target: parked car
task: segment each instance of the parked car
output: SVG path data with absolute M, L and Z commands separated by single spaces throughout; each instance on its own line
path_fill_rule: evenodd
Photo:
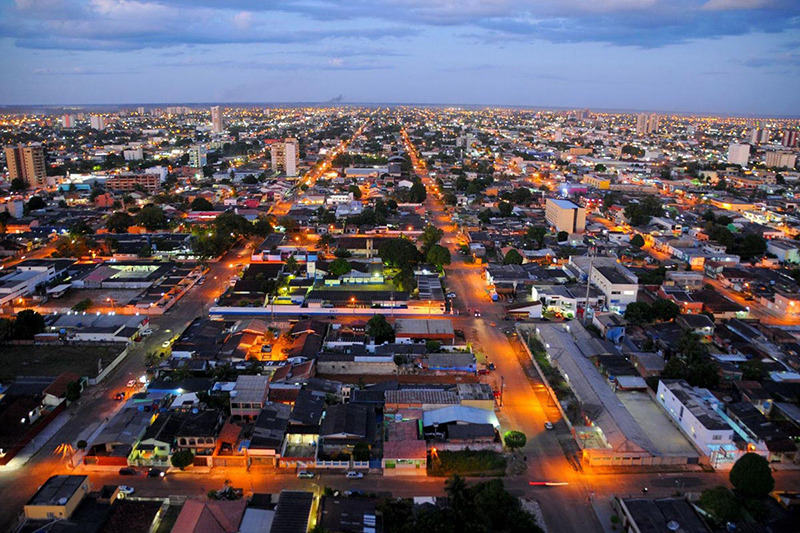
M 148 478 L 149 477 L 162 477 L 162 479 L 166 475 L 164 471 L 156 468 L 150 468 L 147 473 Z
M 346 496 L 363 496 L 366 492 L 360 489 L 354 489 L 352 490 L 345 490 L 343 494 Z
M 490 371 L 492 371 L 496 370 L 496 367 L 494 363 L 489 363 L 488 362 L 487 367 Z
M 133 487 L 125 485 L 120 485 L 118 488 L 120 493 L 127 496 L 130 495 L 134 494 L 135 490 Z
M 314 478 L 315 474 L 313 472 L 305 471 L 300 471 L 297 473 L 297 477 L 303 479 L 310 479 Z
M 163 347 L 161 348 L 169 348 L 171 344 L 172 343 L 168 340 L 166 341 L 164 341 L 161 346 Z
M 149 336 L 153 334 L 154 332 L 152 329 L 148 328 L 141 330 L 141 335 L 144 336 Z
M 551 430 L 555 427 L 553 425 L 550 421 L 546 421 L 544 424 L 545 429 L 547 430 Z
M 489 372 L 488 368 L 479 368 L 477 373 L 479 374 L 477 375 L 488 375 L 489 373 Z
M 346 474 L 346 478 L 351 479 L 362 479 L 364 476 L 364 474 L 360 472 L 352 471 L 348 471 Z
M 457 297 L 456 293 L 451 292 L 447 294 L 447 297 L 452 299 Z
M 137 475 L 137 472 L 134 468 L 124 467 L 119 470 L 119 474 L 125 476 Z
M 120 401 L 124 400 L 126 395 L 125 392 L 119 392 L 115 394 L 113 398 L 116 401 Z
M 127 387 L 130 388 L 135 388 L 137 385 L 137 380 L 133 379 L 134 380 L 129 380 L 127 383 Z

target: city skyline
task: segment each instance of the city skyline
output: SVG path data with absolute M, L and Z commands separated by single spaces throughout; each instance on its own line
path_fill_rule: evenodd
M 7 82 L 0 90 L 0 104 L 11 106 L 117 104 L 136 102 L 271 102 L 277 104 L 304 102 L 470 105 L 646 110 L 666 112 L 775 116 L 796 116 L 800 98 L 794 89 L 800 81 L 800 4 L 786 0 L 705 0 L 629 2 L 471 2 L 457 6 L 448 3 L 272 2 L 268 8 L 249 1 L 229 2 L 223 10 L 210 3 L 165 2 L 20 0 L 0 10 L 0 49 Z

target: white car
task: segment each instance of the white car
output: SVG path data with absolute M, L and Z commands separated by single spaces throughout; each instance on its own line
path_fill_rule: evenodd
M 161 346 L 163 348 L 169 348 L 171 346 L 171 342 L 168 340 L 169 341 L 164 341 Z
M 129 380 L 127 383 L 127 387 L 130 388 L 135 388 L 137 385 L 137 380 Z
M 135 489 L 133 487 L 125 485 L 121 485 L 118 487 L 120 494 L 123 494 L 127 496 L 131 495 L 135 493 Z
M 544 424 L 545 429 L 547 430 L 551 430 L 555 427 L 553 425 L 550 421 L 546 421 Z
M 453 299 L 451 298 L 455 298 L 458 296 L 454 293 L 452 292 L 447 294 L 447 297 Z
M 351 479 L 361 479 L 364 477 L 363 473 L 354 471 L 348 471 L 346 474 L 346 478 Z
M 153 334 L 155 332 L 151 329 L 149 328 L 141 330 L 141 335 L 144 336 L 149 336 Z

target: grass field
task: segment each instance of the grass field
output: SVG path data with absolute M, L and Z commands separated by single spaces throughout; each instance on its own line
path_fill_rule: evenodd
M 32 376 L 57 376 L 66 371 L 74 372 L 79 375 L 92 377 L 97 375 L 98 365 L 98 359 L 102 361 L 103 368 L 109 363 L 121 352 L 122 348 L 115 346 L 69 346 L 15 345 L 0 345 L 0 382 L 8 382 L 19 376 L 27 375 Z
M 438 458 L 430 458 L 428 462 L 428 474 L 431 476 L 448 477 L 453 474 L 476 476 L 500 476 L 504 475 L 507 462 L 506 458 L 501 454 L 493 451 L 485 450 L 465 450 L 463 451 L 438 451 Z

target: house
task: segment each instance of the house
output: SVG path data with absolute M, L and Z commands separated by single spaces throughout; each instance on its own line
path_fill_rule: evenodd
M 385 441 L 383 442 L 382 465 L 384 476 L 411 475 L 427 476 L 427 446 L 420 430 L 420 422 L 423 412 L 419 409 L 403 409 L 396 413 L 384 415 L 384 429 Z
M 236 383 L 230 397 L 231 409 L 231 416 L 237 420 L 253 420 L 258 417 L 267 401 L 270 377 L 266 376 L 256 376 L 242 375 L 237 378 Z
M 88 476 L 82 475 L 56 475 L 49 478 L 37 491 L 24 506 L 24 512 L 27 519 L 32 520 L 40 520 L 69 519 L 80 503 L 91 489 Z
M 474 354 L 470 353 L 433 353 L 428 355 L 426 363 L 428 370 L 450 372 L 473 373 L 477 372 L 477 363 Z
M 383 515 L 378 513 L 376 509 L 376 501 L 372 499 L 361 499 L 327 496 L 323 496 L 320 501 L 319 512 L 319 523 L 324 531 L 328 531 L 332 533 L 383 533 Z
M 285 490 L 280 493 L 277 505 L 275 515 L 272 522 L 270 533 L 307 533 L 310 528 L 314 503 L 314 495 L 312 492 L 300 491 L 289 491 Z
M 448 319 L 403 319 L 399 318 L 395 320 L 395 338 L 397 343 L 408 343 L 432 341 L 437 341 L 445 345 L 452 345 L 455 338 L 455 334 L 452 321 Z
M 172 529 L 172 533 L 237 533 L 248 503 L 244 500 L 227 501 L 221 500 L 202 500 L 188 499 L 184 504 Z
M 370 433 L 371 417 L 372 410 L 362 405 L 349 403 L 332 405 L 327 408 L 320 430 L 320 441 L 326 453 L 350 450 L 360 441 L 365 441 Z
M 628 304 L 636 301 L 638 292 L 638 279 L 631 273 L 619 265 L 613 266 L 593 266 L 591 278 L 593 283 L 605 295 L 607 304 L 610 311 L 623 314 Z
M 683 533 L 711 533 L 712 530 L 708 527 L 694 505 L 685 498 L 670 498 L 656 499 L 634 498 L 616 498 L 611 502 L 620 519 L 622 530 L 627 532 L 668 533 L 679 531 Z

